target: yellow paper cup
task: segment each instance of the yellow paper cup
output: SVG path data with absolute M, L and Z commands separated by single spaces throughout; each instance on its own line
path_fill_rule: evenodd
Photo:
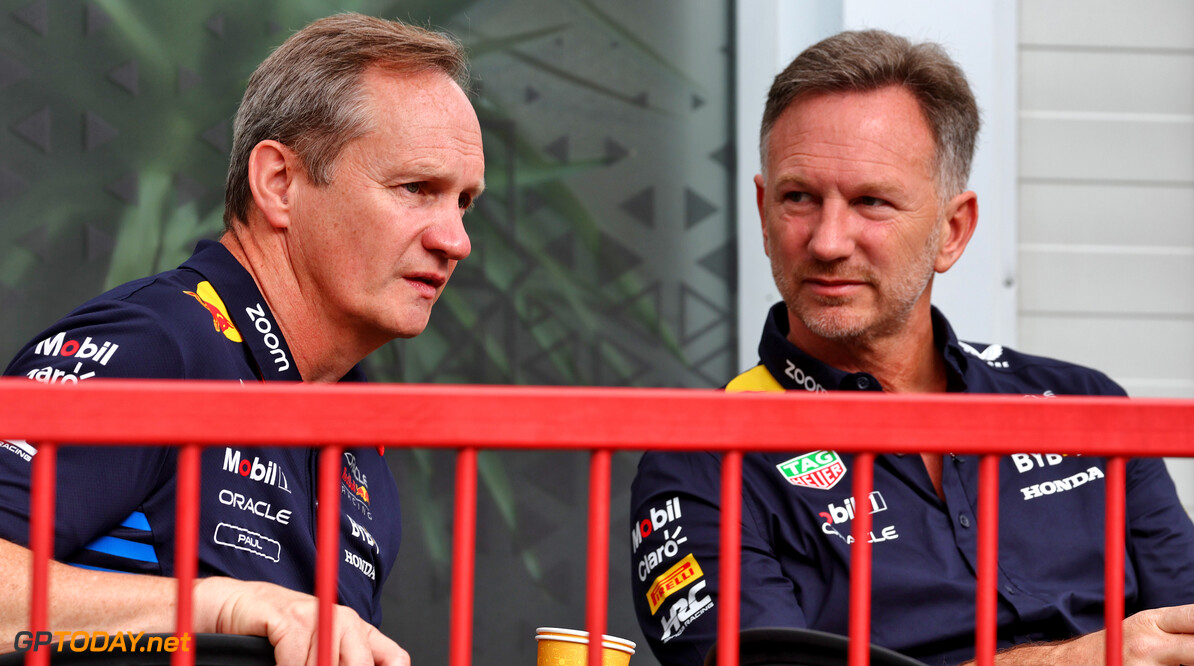
M 547 627 L 537 628 L 536 639 L 538 643 L 538 666 L 585 666 L 588 653 L 588 632 L 575 630 Z M 608 635 L 603 635 L 603 646 L 601 666 L 627 666 L 635 650 L 635 642 Z

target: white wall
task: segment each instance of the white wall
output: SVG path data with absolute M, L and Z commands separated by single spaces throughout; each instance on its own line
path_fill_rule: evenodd
M 739 364 L 743 369 L 756 362 L 758 336 L 766 308 L 778 299 L 762 249 L 751 175 L 758 171 L 757 128 L 770 79 L 804 47 L 841 29 L 872 27 L 942 43 L 967 71 L 985 121 L 970 183 L 979 196 L 980 224 L 975 238 L 959 266 L 937 281 L 934 298 L 965 339 L 1014 345 L 1027 352 L 1057 357 L 1102 369 L 1137 396 L 1194 398 L 1194 2 L 1187 0 L 1005 0 L 890 2 L 883 0 L 741 0 L 738 14 Z M 1194 460 L 1168 461 L 1186 506 L 1194 506 Z
M 885 0 L 743 0 L 738 4 L 737 119 L 738 146 L 739 366 L 744 369 L 757 362 L 757 342 L 767 307 L 779 300 L 762 247 L 752 176 L 758 172 L 758 128 L 767 91 L 774 76 L 799 52 L 816 41 L 844 29 L 881 28 L 918 40 L 931 40 L 943 44 L 967 74 L 984 117 L 969 186 L 978 193 L 980 218 L 978 230 L 962 260 L 947 274 L 936 278 L 933 301 L 948 314 L 960 337 L 976 341 L 1016 345 L 1016 67 L 1016 3 L 1012 0 L 889 2 Z
M 1194 397 L 1194 4 L 1186 0 L 1140 0 L 1130 3 L 1105 0 L 1022 0 L 1020 55 L 1022 66 L 1020 115 L 1021 267 L 1020 333 L 1024 349 L 1102 368 L 1135 396 Z
M 758 362 L 758 343 L 768 308 L 781 299 L 772 279 L 768 260 L 764 253 L 753 178 L 760 171 L 759 130 L 767 93 L 775 76 L 806 47 L 842 30 L 842 5 L 838 0 L 740 0 L 737 5 L 736 26 L 737 59 L 736 64 L 737 225 L 738 283 L 738 368 L 743 371 Z
M 1020 301 L 1019 310 L 1020 346 L 1026 351 L 1064 358 L 1102 369 L 1135 396 L 1194 398 L 1194 4 L 1186 0 L 1022 0 L 1020 22 Z M 1194 507 L 1194 460 L 1167 460 L 1186 508 Z

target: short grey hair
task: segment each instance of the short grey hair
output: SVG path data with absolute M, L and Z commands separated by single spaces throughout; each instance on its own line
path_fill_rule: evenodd
M 333 179 L 335 161 L 345 144 L 370 130 L 360 78 L 367 69 L 376 66 L 403 72 L 440 71 L 467 89 L 467 60 L 462 46 L 453 37 L 406 24 L 352 13 L 344 13 L 317 20 L 288 38 L 252 74 L 235 119 L 233 144 L 226 184 L 224 227 L 232 231 L 234 220 L 246 221 L 252 199 L 248 178 L 249 154 L 263 140 L 276 140 L 293 150 L 302 162 L 308 178 L 316 185 L 328 185 Z
M 767 165 L 769 136 L 777 120 L 788 107 L 799 99 L 827 93 L 866 92 L 894 85 L 902 86 L 915 97 L 933 134 L 936 150 L 934 161 L 939 195 L 944 198 L 965 191 L 980 125 L 980 114 L 973 94 L 962 70 L 939 45 L 930 42 L 914 44 L 907 39 L 881 30 L 844 31 L 811 46 L 794 59 L 775 79 L 768 95 L 761 126 L 760 146 L 763 168 Z

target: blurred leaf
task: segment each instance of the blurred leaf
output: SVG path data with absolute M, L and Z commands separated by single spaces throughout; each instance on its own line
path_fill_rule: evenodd
M 605 26 L 611 33 L 619 39 L 630 44 L 645 54 L 654 62 L 682 79 L 694 88 L 700 89 L 704 88 L 680 68 L 674 65 L 648 43 L 638 38 L 636 34 L 611 17 L 603 11 L 591 0 L 570 0 L 573 5 L 579 7 L 597 19 L 599 25 Z
M 568 25 L 558 25 L 503 37 L 483 40 L 475 43 L 467 44 L 466 48 L 471 58 L 475 59 L 496 51 L 503 51 L 567 29 Z
M 138 203 L 127 207 L 121 217 L 104 290 L 110 289 L 123 283 L 143 277 L 151 273 L 158 264 L 157 258 L 161 243 L 163 220 L 161 214 L 163 203 L 169 194 L 171 178 L 165 173 L 146 171 L 138 175 Z
M 505 53 L 509 56 L 575 85 L 633 106 L 657 113 L 668 115 L 673 115 L 660 107 L 651 106 L 649 102 L 642 98 L 634 97 L 581 77 L 572 72 L 516 50 L 511 49 Z
M 506 524 L 513 532 L 517 527 L 517 520 L 514 493 L 508 476 L 496 451 L 483 451 L 478 454 L 478 471 L 480 478 L 493 499 Z

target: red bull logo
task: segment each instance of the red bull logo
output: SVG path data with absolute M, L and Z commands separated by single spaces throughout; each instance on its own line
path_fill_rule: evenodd
M 367 518 L 372 520 L 370 497 L 367 485 L 368 481 L 366 476 L 356 463 L 356 456 L 349 452 L 344 452 L 341 477 L 341 494 L 348 498 L 350 504 L 359 511 Z
M 361 499 L 367 506 L 369 503 L 369 494 L 366 486 L 356 481 L 350 473 L 349 469 L 346 467 L 342 469 L 342 482 L 351 494 Z
M 222 333 L 230 340 L 234 342 L 243 342 L 243 338 L 233 323 L 222 300 L 209 282 L 203 281 L 198 284 L 194 292 L 184 290 L 184 293 L 193 297 L 208 311 L 212 318 L 214 328 L 217 332 Z

